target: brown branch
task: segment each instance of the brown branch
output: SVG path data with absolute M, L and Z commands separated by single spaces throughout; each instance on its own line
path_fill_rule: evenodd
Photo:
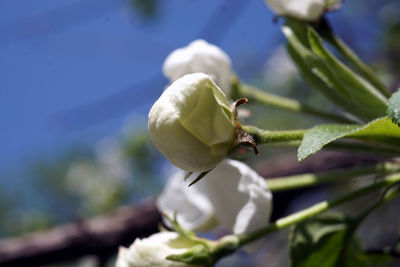
M 109 214 L 92 219 L 85 222 L 76 222 L 57 227 L 51 230 L 35 233 L 16 238 L 0 241 L 0 266 L 36 266 L 75 259 L 87 255 L 95 255 L 101 257 L 106 257 L 111 255 L 116 252 L 119 245 L 128 245 L 137 237 L 141 237 L 150 235 L 158 230 L 157 225 L 161 221 L 161 217 L 152 199 L 127 207 L 120 208 Z
M 31 234 L 16 238 L 0 241 L 0 266 L 38 266 L 57 262 L 68 261 L 87 255 L 94 255 L 102 258 L 106 258 L 116 252 L 119 245 L 128 246 L 137 237 L 147 236 L 157 231 L 157 225 L 161 222 L 161 217 L 155 206 L 153 198 L 137 204 L 121 208 L 110 214 L 92 219 L 85 222 L 76 222 L 57 227 L 51 230 Z M 265 177 L 282 176 L 310 172 L 320 172 L 375 163 L 383 159 L 359 154 L 332 152 L 327 152 L 316 155 L 299 164 L 294 156 L 284 157 L 256 167 L 259 173 Z M 296 190 L 288 193 L 283 192 L 274 195 L 274 208 L 273 219 L 281 216 L 287 206 L 296 196 Z

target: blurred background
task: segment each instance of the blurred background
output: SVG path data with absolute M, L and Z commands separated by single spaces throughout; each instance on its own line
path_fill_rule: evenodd
M 71 221 L 90 218 L 157 194 L 165 183 L 170 166 L 152 145 L 147 136 L 147 112 L 169 82 L 161 73 L 162 62 L 170 52 L 199 38 L 221 47 L 231 58 L 234 70 L 243 81 L 256 85 L 269 92 L 296 98 L 319 107 L 332 108 L 326 100 L 303 84 L 286 53 L 284 38 L 280 31 L 280 20 L 274 22 L 274 16 L 262 0 L 114 0 L 63 1 L 59 0 L 25 1 L 1 0 L 0 6 L 0 116 L 3 126 L 0 132 L 0 238 L 14 237 L 29 232 L 45 229 Z M 399 87 L 400 39 L 400 3 L 395 0 L 372 0 L 368 1 L 347 1 L 342 9 L 327 16 L 338 35 L 377 71 L 386 84 L 393 88 Z M 270 129 L 286 129 L 312 126 L 321 120 L 249 104 L 252 115 L 246 122 Z M 239 254 L 222 261 L 218 266 L 253 266 L 264 266 L 267 255 L 270 266 L 287 266 L 285 245 L 287 233 L 274 237 L 275 243 L 266 244 L 267 253 L 258 253 L 254 258 Z M 294 154 L 294 149 L 262 149 L 262 157 L 256 159 L 246 154 L 242 159 L 259 168 L 267 168 L 266 162 L 277 155 Z M 53 266 L 96 266 L 96 261 L 90 258 Z M 303 201 L 310 203 L 326 197 L 325 193 Z M 107 262 L 112 267 L 113 258 Z

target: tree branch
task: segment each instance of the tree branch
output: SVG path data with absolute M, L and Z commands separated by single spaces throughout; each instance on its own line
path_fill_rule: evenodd
M 127 246 L 132 243 L 135 238 L 146 236 L 158 231 L 157 225 L 161 222 L 161 217 L 152 198 L 131 206 L 123 207 L 109 214 L 85 221 L 71 223 L 49 230 L 0 241 L 0 266 L 37 266 L 76 259 L 86 255 L 94 255 L 104 259 L 115 253 L 120 245 Z M 375 164 L 384 158 L 359 154 L 336 152 L 322 152 L 299 164 L 295 156 L 286 156 L 276 160 L 256 166 L 256 170 L 264 177 L 271 177 L 291 175 L 312 172 L 317 173 L 336 169 Z M 274 210 L 272 220 L 281 217 L 287 206 L 296 196 L 300 192 L 304 192 L 304 189 L 287 192 L 281 192 L 274 194 Z
M 137 237 L 147 236 L 158 231 L 157 225 L 161 221 L 161 217 L 154 203 L 154 199 L 149 199 L 132 206 L 120 208 L 109 214 L 86 221 L 70 223 L 47 231 L 39 232 L 15 238 L 0 241 L 0 266 L 36 266 L 75 259 L 87 255 L 94 255 L 104 257 L 110 256 L 117 251 L 118 246 L 123 245 L 127 246 Z

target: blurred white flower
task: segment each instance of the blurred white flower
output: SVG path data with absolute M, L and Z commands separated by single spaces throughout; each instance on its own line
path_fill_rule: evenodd
M 72 163 L 69 167 L 66 174 L 65 185 L 67 189 L 83 199 L 83 208 L 90 213 L 103 212 L 112 206 L 117 197 L 127 189 L 130 181 L 130 165 L 127 159 L 123 155 L 120 145 L 117 140 L 110 138 L 106 138 L 97 143 L 95 147 L 95 158 L 81 158 Z
M 218 224 L 225 229 L 234 233 L 239 234 L 252 231 L 268 225 L 272 208 L 272 194 L 268 189 L 265 180 L 249 167 L 245 164 L 238 161 L 226 159 L 222 162 L 202 179 L 197 183 L 189 188 L 183 178 L 184 174 L 180 172 L 171 177 L 163 191 L 156 201 L 158 208 L 170 216 L 177 212 L 177 218 L 179 223 L 185 228 L 193 230 L 210 230 Z
M 235 128 L 230 106 L 224 94 L 215 84 L 208 75 L 201 73 L 194 73 L 185 75 L 174 82 L 168 87 L 154 104 L 151 109 L 148 116 L 148 126 L 150 138 L 159 151 L 172 163 L 176 166 L 186 171 L 193 172 L 200 172 L 207 171 L 213 168 L 221 161 L 225 158 L 234 145 Z
M 167 260 L 166 257 L 173 254 L 184 254 L 193 244 L 189 241 L 179 236 L 179 234 L 175 232 L 160 232 L 150 236 L 150 237 L 142 239 L 137 238 L 129 248 L 120 247 L 115 267 L 184 267 L 195 266 L 179 262 Z
M 324 12 L 327 5 L 327 0 L 265 0 L 268 6 L 278 15 L 286 16 L 286 15 L 295 17 L 299 19 L 308 21 L 312 21 L 316 20 L 322 16 Z
M 106 174 L 114 179 L 122 180 L 126 180 L 130 178 L 131 172 L 131 166 L 126 156 L 124 156 L 120 142 L 114 138 L 109 137 L 101 140 L 95 145 L 95 157 L 104 170 Z
M 185 47 L 173 51 L 166 59 L 163 65 L 163 74 L 173 82 L 186 74 L 200 72 L 208 74 L 211 78 L 222 90 L 228 97 L 230 90 L 231 68 L 231 61 L 228 55 L 217 46 L 210 44 L 203 40 L 195 40 Z
M 276 87 L 280 87 L 284 88 L 286 83 L 287 84 L 297 78 L 298 78 L 298 72 L 294 64 L 284 46 L 279 46 L 273 51 L 271 55 L 267 60 L 263 67 L 263 71 L 266 83 Z

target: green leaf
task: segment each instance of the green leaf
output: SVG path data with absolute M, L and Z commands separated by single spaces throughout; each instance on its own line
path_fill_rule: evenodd
M 295 226 L 290 236 L 289 246 L 291 262 L 290 267 L 297 267 L 321 266 L 328 267 L 355 267 L 376 266 L 377 264 L 386 263 L 393 258 L 387 255 L 372 255 L 364 253 L 356 236 L 353 235 L 359 223 L 359 220 L 354 220 L 341 214 L 333 213 L 324 213 L 301 223 Z
M 300 73 L 302 77 L 309 86 L 318 90 L 335 104 L 350 112 L 352 108 L 351 103 L 341 96 L 336 92 L 334 87 L 324 75 L 319 71 L 315 68 L 311 68 L 306 65 L 303 59 L 296 49 L 290 44 L 287 46 L 288 52 Z
M 356 257 L 355 257 L 349 261 L 348 260 L 347 266 L 375 266 L 384 265 L 389 263 L 394 260 L 393 256 L 391 254 L 379 253 L 356 253 Z M 359 265 L 354 265 L 357 264 Z
M 400 126 L 400 89 L 390 97 L 387 111 L 387 115 L 391 118 L 391 120 L 399 126 Z
M 315 30 L 309 27 L 308 32 L 310 44 L 313 52 L 319 56 L 334 77 L 335 80 L 339 81 L 346 88 L 346 92 L 354 103 L 360 103 L 364 111 L 369 113 L 370 119 L 373 119 L 385 115 L 387 107 L 387 100 L 385 96 L 369 82 L 354 72 L 335 57 L 324 45 L 321 39 Z
M 324 266 L 334 266 L 340 255 L 340 245 L 345 236 L 345 231 L 347 226 L 342 215 L 326 213 L 320 216 L 317 216 L 309 220 L 295 226 L 290 236 L 290 249 L 291 267 Z
M 289 27 L 298 40 L 299 41 L 300 41 L 302 46 L 307 49 L 309 50 L 310 46 L 308 38 L 307 28 L 309 24 L 308 22 L 292 17 L 286 15 L 285 20 L 285 26 Z
M 286 25 L 281 28 L 289 43 L 288 50 L 290 55 L 300 72 L 300 73 L 305 81 L 316 90 L 318 90 L 334 103 L 338 106 L 347 111 L 360 118 L 369 120 L 377 117 L 371 114 L 370 108 L 363 107 L 362 105 L 357 102 L 351 101 L 348 90 L 340 80 L 336 78 L 334 74 L 328 67 L 321 58 L 311 51 L 296 33 L 303 32 L 297 28 L 304 27 L 303 31 L 307 31 L 306 25 L 302 24 L 298 24 L 295 28 L 292 21 L 291 25 Z
M 383 117 L 364 125 L 352 125 L 326 124 L 318 125 L 308 131 L 304 136 L 301 144 L 298 150 L 298 160 L 300 161 L 317 152 L 323 148 L 326 145 L 338 139 L 345 137 L 374 141 L 390 144 L 400 144 L 400 128 L 396 125 L 387 117 Z
M 313 52 L 303 45 L 299 38 L 291 28 L 287 26 L 283 26 L 281 29 L 284 34 L 288 40 L 290 44 L 292 50 L 290 54 L 297 65 L 301 66 L 300 70 L 308 75 L 311 74 L 313 80 L 317 80 L 318 83 L 323 82 L 329 89 L 315 87 L 316 89 L 320 89 L 328 98 L 335 102 L 335 104 L 346 103 L 347 101 L 345 97 L 349 97 L 348 96 L 345 89 L 336 81 L 318 56 L 313 53 Z M 350 106 L 345 106 L 346 108 L 350 108 Z

